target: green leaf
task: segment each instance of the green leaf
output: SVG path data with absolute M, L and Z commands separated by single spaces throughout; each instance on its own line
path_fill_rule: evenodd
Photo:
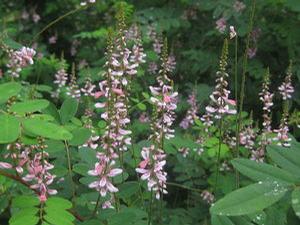
M 76 99 L 72 98 L 67 98 L 63 103 L 60 110 L 60 116 L 62 124 L 65 124 L 72 119 L 75 115 L 77 111 L 78 107 L 78 101 Z
M 28 113 L 36 112 L 48 107 L 49 103 L 47 100 L 43 100 L 44 99 L 40 100 L 27 100 L 29 101 L 15 103 L 15 104 L 10 107 L 11 111 L 21 114 Z
M 134 181 L 130 181 L 122 184 L 118 187 L 120 191 L 118 192 L 118 196 L 124 200 L 125 201 L 132 196 L 138 193 L 139 189 L 139 185 L 138 182 Z
M 12 208 L 25 208 L 29 207 L 38 206 L 40 202 L 39 203 L 39 199 L 35 196 L 28 196 L 22 195 L 24 196 L 19 196 L 14 198 L 12 202 Z
M 69 144 L 75 146 L 83 145 L 91 136 L 91 131 L 89 129 L 85 128 L 78 128 L 80 129 L 76 129 L 72 131 L 73 138 L 70 140 Z
M 5 83 L 0 85 L 0 104 L 4 103 L 11 97 L 16 95 L 20 92 L 22 87 L 21 84 L 14 82 L 8 82 L 10 83 Z
M 222 216 L 212 215 L 212 225 L 235 225 L 228 217 L 224 216 Z
M 20 131 L 20 126 L 19 122 L 14 116 L 8 115 L 0 115 L 0 125 L 1 123 L 0 130 L 0 142 L 1 144 L 5 143 L 9 143 L 14 141 L 19 137 Z
M 72 208 L 72 203 L 69 201 L 65 199 L 58 197 L 51 197 L 47 200 L 46 205 L 46 207 L 51 208 L 68 209 Z
M 69 140 L 73 137 L 71 133 L 61 126 L 45 121 L 44 121 L 37 119 L 28 119 L 23 122 L 24 129 L 29 132 L 35 135 L 40 136 L 51 139 L 58 140 Z
M 298 189 L 295 189 L 292 193 L 292 201 L 291 199 L 292 203 L 292 206 L 294 211 L 296 215 L 296 216 L 300 218 L 300 189 L 296 188 Z
M 145 111 L 147 109 L 146 105 L 142 103 L 138 103 L 137 106 L 140 110 Z
M 272 145 L 271 145 L 267 147 L 267 150 L 268 154 L 275 163 L 284 169 L 288 171 L 293 174 L 295 174 L 295 171 L 300 171 L 300 150 L 297 150 L 297 147 L 294 147 L 292 144 L 291 148 L 288 149 L 283 147 Z M 299 176 L 300 178 L 300 175 L 298 175 Z
M 282 198 L 288 190 L 286 187 L 281 185 L 277 182 L 258 182 L 260 183 L 253 184 L 237 190 L 227 195 L 223 198 L 216 202 L 210 209 L 210 213 L 217 215 L 236 216 L 249 214 L 254 213 L 261 211 L 269 206 L 270 206 Z
M 39 217 L 36 215 L 35 215 L 38 211 L 38 209 L 36 209 L 36 213 L 31 212 L 29 215 L 28 210 L 23 210 L 19 213 L 10 218 L 9 223 L 11 225 L 36 225 L 39 221 Z
M 240 172 L 244 175 L 256 181 L 276 181 L 287 184 L 292 184 L 296 182 L 297 182 L 297 178 L 293 176 L 293 175 L 286 171 L 271 165 L 264 163 L 259 163 L 252 160 L 246 159 L 236 159 L 231 161 L 234 167 Z
M 75 164 L 73 167 L 73 171 L 83 176 L 87 176 L 88 172 L 91 168 L 86 164 L 82 163 L 77 163 L 79 164 Z
M 60 122 L 60 116 L 58 110 L 57 110 L 55 105 L 54 104 L 50 102 L 49 106 L 41 111 L 45 114 L 48 114 L 55 118 L 56 121 L 59 122 Z

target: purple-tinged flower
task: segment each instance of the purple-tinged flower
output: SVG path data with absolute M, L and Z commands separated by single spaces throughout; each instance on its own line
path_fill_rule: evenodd
M 143 161 L 140 162 L 139 167 L 135 169 L 138 173 L 142 174 L 141 179 L 143 180 L 147 180 L 148 182 L 148 190 L 151 191 L 151 190 L 155 192 L 156 199 L 160 199 L 161 194 L 167 194 L 166 186 L 167 174 L 163 169 L 166 163 L 165 158 L 166 156 L 163 151 L 164 150 L 158 149 L 153 145 L 149 146 L 151 147 L 144 147 L 141 152 L 142 157 Z
M 27 47 L 23 47 L 19 50 L 7 50 L 9 57 L 9 61 L 7 65 L 8 69 L 9 67 L 8 73 L 13 77 L 19 77 L 19 75 L 21 71 L 23 68 L 33 64 L 34 63 L 33 58 L 34 57 L 36 53 L 35 50 Z
M 57 194 L 57 190 L 54 189 L 50 189 L 48 186 L 52 184 L 55 177 L 55 175 L 53 175 L 48 171 L 54 168 L 54 166 L 47 161 L 46 158 L 48 157 L 48 153 L 44 152 L 43 153 L 39 152 L 35 154 L 34 159 L 28 162 L 27 164 L 28 174 L 22 178 L 25 181 L 30 182 L 34 182 L 34 184 L 30 185 L 30 188 L 34 189 L 38 191 L 39 195 L 40 202 L 44 202 L 47 200 L 47 196 L 49 195 L 53 195 Z
M 214 202 L 214 198 L 215 199 L 213 194 L 207 190 L 204 190 L 201 194 L 201 196 L 203 200 L 204 201 L 208 204 L 210 205 Z
M 148 65 L 148 72 L 151 74 L 156 74 L 158 69 L 158 65 L 154 62 L 150 62 Z
M 288 111 L 287 106 L 284 110 L 283 116 L 282 117 L 281 122 L 278 129 L 274 129 L 274 132 L 278 134 L 277 135 L 273 140 L 278 142 L 277 145 L 285 147 L 289 147 L 291 146 L 290 141 L 291 143 L 291 139 L 288 135 L 289 130 L 288 123 Z
M 171 53 L 168 58 L 167 63 L 167 71 L 169 72 L 173 72 L 176 68 L 176 59 L 173 53 Z
M 256 136 L 256 134 L 252 127 L 253 126 L 248 126 L 244 128 L 245 129 L 241 131 L 240 136 L 240 144 L 244 146 L 251 151 L 254 147 Z
M 57 41 L 57 35 L 51 35 L 53 36 L 49 37 L 48 42 L 50 44 L 55 44 Z
M 83 96 L 89 96 L 93 97 L 94 95 L 94 91 L 96 87 L 97 86 L 93 84 L 90 78 L 87 78 L 85 84 L 83 88 L 81 88 L 81 92 L 85 95 Z
M 185 117 L 181 122 L 179 126 L 183 128 L 183 129 L 187 129 L 192 125 L 194 124 L 194 120 L 200 118 L 197 116 L 198 110 L 198 106 L 197 104 L 195 92 L 193 92 L 189 97 L 188 102 L 190 105 L 190 107 L 187 112 Z
M 59 69 L 56 73 L 55 76 L 54 84 L 57 84 L 59 88 L 61 88 L 65 86 L 68 79 L 68 74 L 66 72 L 64 68 Z
M 32 19 L 34 23 L 38 23 L 39 22 L 41 18 L 39 14 L 38 14 L 34 11 L 32 15 Z
M 257 48 L 255 47 L 251 47 L 253 48 L 249 48 L 247 52 L 248 58 L 251 59 L 255 57 L 257 50 Z
M 284 82 L 280 85 L 278 89 L 281 95 L 283 100 L 291 99 L 292 97 L 292 93 L 294 93 L 294 87 L 293 87 L 291 79 L 292 75 L 292 64 L 291 62 L 285 78 Z
M 97 152 L 97 157 L 99 160 L 95 165 L 94 169 L 93 170 L 89 170 L 88 173 L 91 176 L 95 176 L 99 178 L 98 180 L 93 182 L 89 184 L 89 187 L 95 189 L 100 193 L 102 197 L 106 196 L 108 192 L 113 193 L 118 192 L 118 190 L 112 183 L 111 179 L 116 176 L 122 173 L 122 169 L 112 167 L 115 165 L 115 161 L 111 159 L 103 153 Z
M 146 123 L 150 122 L 150 119 L 147 113 L 145 112 L 141 113 L 141 114 L 139 118 L 139 121 L 142 123 Z
M 233 6 L 234 10 L 239 13 L 240 12 L 242 12 L 246 7 L 246 6 L 243 2 L 239 1 L 235 1 L 234 5 Z
M 78 99 L 79 100 L 81 96 L 80 88 L 79 87 L 77 83 L 76 77 L 74 71 L 71 77 L 71 80 L 68 87 L 67 86 L 67 90 L 66 94 L 72 98 Z
M 220 33 L 224 33 L 226 29 L 227 25 L 227 22 L 225 18 L 223 17 L 221 18 L 216 21 L 216 28 Z
M 178 152 L 181 153 L 184 158 L 186 158 L 190 151 L 191 150 L 187 147 L 182 147 L 178 149 Z

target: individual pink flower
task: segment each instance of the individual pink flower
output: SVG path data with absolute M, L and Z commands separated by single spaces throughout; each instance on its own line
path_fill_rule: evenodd
M 93 84 L 90 78 L 87 78 L 85 84 L 83 88 L 81 88 L 81 92 L 82 92 L 84 96 L 89 96 L 93 97 L 94 95 L 94 91 L 96 87 L 97 86 Z
M 278 143 L 276 144 L 284 147 L 289 147 L 291 146 L 290 141 L 291 143 L 291 139 L 288 135 L 289 130 L 288 123 L 288 113 L 286 108 L 284 114 L 283 112 L 283 117 L 282 117 L 280 125 L 278 129 L 274 129 L 274 132 L 277 133 L 277 136 L 272 139 Z

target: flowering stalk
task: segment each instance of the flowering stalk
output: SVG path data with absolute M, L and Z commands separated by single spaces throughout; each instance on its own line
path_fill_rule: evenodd
M 242 76 L 240 94 L 240 98 L 235 100 L 239 101 L 238 114 L 238 118 L 236 130 L 236 152 L 238 156 L 239 154 L 239 143 L 240 143 L 239 139 L 239 135 L 241 127 L 242 118 L 242 114 L 244 102 L 245 87 L 246 77 L 246 73 L 248 61 L 248 53 L 250 45 L 251 32 L 253 28 L 254 17 L 255 13 L 256 4 L 256 0 L 252 0 L 252 3 L 250 17 L 248 29 L 248 33 L 246 41 L 246 46 L 245 51 L 243 57 L 243 63 Z M 236 172 L 236 188 L 239 188 L 239 174 L 240 173 Z
M 220 162 L 220 154 L 222 141 L 223 131 L 222 133 L 223 127 L 223 120 L 225 115 L 232 115 L 236 114 L 236 110 L 230 108 L 235 106 L 235 101 L 230 99 L 229 98 L 230 91 L 227 89 L 228 85 L 227 79 L 229 76 L 226 71 L 228 55 L 228 42 L 225 38 L 220 61 L 220 69 L 216 72 L 217 76 L 215 89 L 210 96 L 211 101 L 210 105 L 206 107 L 207 114 L 212 114 L 215 119 L 219 120 L 219 148 L 217 158 L 217 166 L 215 186 L 215 192 L 217 187 Z
M 107 124 L 102 138 L 102 142 L 101 146 L 104 152 L 97 152 L 97 157 L 98 161 L 93 170 L 88 171 L 89 175 L 98 177 L 98 180 L 91 183 L 89 187 L 97 190 L 102 197 L 106 196 L 108 192 L 111 196 L 119 190 L 112 184 L 112 178 L 123 172 L 122 169 L 115 168 L 115 161 L 118 157 L 117 151 L 120 151 L 120 142 L 130 143 L 130 139 L 125 136 L 128 132 L 121 128 L 129 122 L 129 119 L 125 119 L 119 114 L 124 112 L 125 109 L 124 104 L 124 93 L 122 88 L 120 79 L 122 74 L 116 71 L 116 65 L 120 65 L 115 59 L 112 34 L 109 34 L 108 45 L 106 53 L 107 61 L 105 64 L 106 71 L 104 75 L 105 79 L 99 83 L 100 88 L 99 97 L 104 97 L 105 101 L 103 102 L 96 103 L 96 108 L 104 108 L 105 110 L 100 116 L 105 120 Z M 99 197 L 96 206 L 97 208 L 100 197 Z M 94 211 L 96 214 L 96 209 Z
M 75 64 L 73 64 L 72 67 L 72 75 L 70 83 L 68 87 L 67 86 L 67 90 L 66 94 L 73 98 L 77 99 L 78 100 L 80 99 L 81 95 L 81 93 L 79 87 L 77 83 L 75 71 Z
M 280 129 L 275 129 L 274 132 L 277 133 L 277 137 L 276 137 L 272 140 L 278 141 L 277 145 L 280 145 L 284 147 L 290 147 L 290 144 L 291 138 L 288 137 L 289 127 L 288 127 L 289 107 L 289 101 L 292 97 L 292 93 L 294 92 L 294 87 L 293 87 L 291 82 L 292 72 L 292 61 L 290 61 L 290 63 L 284 82 L 280 85 L 279 90 L 282 97 L 283 103 L 283 113 L 279 128 Z
M 256 150 L 252 150 L 252 154 L 251 159 L 259 162 L 263 162 L 265 153 L 266 146 L 270 144 L 271 142 L 270 134 L 272 133 L 271 122 L 271 109 L 273 105 L 273 98 L 274 94 L 271 93 L 269 89 L 270 83 L 270 78 L 269 67 L 266 71 L 262 88 L 262 90 L 259 94 L 260 98 L 259 97 L 260 100 L 263 104 L 263 116 L 262 131 L 259 144 L 259 148 Z
M 21 49 L 17 50 L 12 50 L 5 46 L 3 46 L 4 50 L 8 53 L 9 58 L 9 62 L 7 64 L 8 69 L 9 67 L 8 74 L 13 78 L 11 79 L 20 77 L 20 72 L 21 72 L 23 68 L 28 67 L 26 66 L 31 65 L 34 63 L 33 58 L 35 56 L 36 52 L 34 49 L 26 47 L 23 46 Z
M 151 126 L 152 132 L 149 138 L 152 142 L 151 147 L 144 147 L 141 153 L 143 160 L 136 169 L 137 172 L 142 174 L 141 179 L 148 181 L 148 190 L 154 193 L 157 199 L 160 199 L 162 195 L 167 193 L 166 187 L 167 173 L 163 170 L 166 163 L 166 155 L 164 151 L 164 138 L 169 139 L 174 137 L 174 131 L 171 127 L 175 119 L 175 115 L 174 111 L 176 108 L 176 98 L 178 93 L 174 91 L 172 81 L 168 77 L 167 60 L 168 62 L 167 45 L 166 39 L 165 41 L 161 59 L 162 61 L 162 67 L 157 78 L 158 86 L 154 87 L 150 86 L 152 96 L 150 99 L 154 106 L 153 117 L 153 122 Z

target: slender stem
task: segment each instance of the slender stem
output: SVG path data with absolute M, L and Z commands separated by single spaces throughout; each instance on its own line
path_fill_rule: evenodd
M 151 189 L 150 197 L 149 212 L 148 225 L 151 225 L 152 217 L 152 212 L 153 198 L 153 190 Z
M 144 208 L 145 201 L 143 195 L 141 182 L 139 176 L 137 172 L 136 171 L 137 181 L 138 179 L 139 189 L 140 197 L 142 201 L 142 208 Z M 132 141 L 131 143 L 132 154 L 132 158 L 134 159 L 135 164 L 135 168 L 137 168 L 137 160 L 135 156 L 134 150 L 134 146 Z
M 193 191 L 201 193 L 203 191 L 200 189 L 193 188 L 183 185 L 176 183 L 168 182 L 165 184 L 172 186 L 178 187 L 184 189 Z
M 216 194 L 218 182 L 219 173 L 220 163 L 220 157 L 222 142 L 222 137 L 223 121 L 223 116 L 220 120 L 219 125 L 219 143 L 218 147 L 217 160 L 217 167 L 215 181 L 214 193 Z
M 69 175 L 70 183 L 72 194 L 72 201 L 74 205 L 75 195 L 75 188 L 72 176 L 72 169 L 71 160 L 71 156 L 69 148 L 67 141 L 64 141 L 66 151 L 67 155 L 68 171 Z
M 35 35 L 30 43 L 31 46 L 32 44 L 38 37 L 39 36 L 52 26 L 60 21 L 65 18 L 79 11 L 87 8 L 86 5 L 85 7 L 81 7 L 74 9 L 59 17 L 54 20 L 48 24 L 39 32 Z
M 39 194 L 39 193 L 36 189 L 32 189 L 30 188 L 30 184 L 25 181 L 20 177 L 6 172 L 2 170 L 0 170 L 0 175 L 1 175 L 16 181 L 32 190 L 33 191 L 37 194 Z
M 236 152 L 239 152 L 239 145 L 240 139 L 239 135 L 241 127 L 241 117 L 243 109 L 244 99 L 245 90 L 246 74 L 247 67 L 248 61 L 248 53 L 250 42 L 251 32 L 253 28 L 253 24 L 255 12 L 256 0 L 252 0 L 252 5 L 251 9 L 249 25 L 248 29 L 248 33 L 246 43 L 246 47 L 243 58 L 242 78 L 241 85 L 240 94 L 239 105 L 238 120 L 236 132 Z M 239 174 L 240 173 L 236 172 L 236 186 L 238 189 L 239 185 Z
M 98 196 L 95 207 L 92 214 L 91 218 L 92 218 L 96 215 L 97 211 L 100 201 L 101 196 L 99 192 Z

